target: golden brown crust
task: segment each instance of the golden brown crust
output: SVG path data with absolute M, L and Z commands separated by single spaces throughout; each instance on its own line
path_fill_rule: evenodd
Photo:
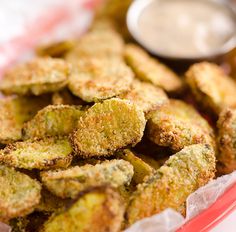
M 81 99 L 72 94 L 68 89 L 63 89 L 63 90 L 55 92 L 52 95 L 52 104 L 55 105 L 85 105 L 88 104 Z
M 170 92 L 179 92 L 182 87 L 182 82 L 180 78 L 171 70 L 166 66 L 155 59 L 150 57 L 144 50 L 136 45 L 132 44 L 128 44 L 125 48 L 124 56 L 127 63 L 133 70 L 135 73 L 137 78 L 143 81 L 145 81 L 150 82 L 156 86 L 164 89 L 165 91 Z
M 3 150 L 0 150 L 0 162 L 13 167 L 18 168 L 29 169 L 27 170 L 36 169 L 48 169 L 65 168 L 69 166 L 72 160 L 72 148 L 67 138 L 45 137 L 47 138 L 34 140 L 29 140 L 22 142 L 18 142 L 11 144 L 7 145 Z
M 21 134 L 21 130 L 23 126 L 23 123 L 32 118 L 37 112 L 39 110 L 48 104 L 50 104 L 50 98 L 47 96 L 43 96 L 41 97 L 8 97 L 1 99 L 0 100 L 0 143 L 5 144 L 21 139 L 22 135 Z
M 82 157 L 105 156 L 111 155 L 117 150 L 123 148 L 127 146 L 133 146 L 139 142 L 142 138 L 146 122 L 142 111 L 134 105 L 128 101 L 114 98 L 114 99 L 107 100 L 102 103 L 97 103 L 88 110 L 80 119 L 78 123 L 77 130 L 73 132 L 71 136 L 71 140 L 76 154 Z
M 175 151 L 179 151 L 186 146 L 193 144 L 206 143 L 210 145 L 214 148 L 216 148 L 214 131 L 213 130 L 208 123 L 192 106 L 187 104 L 182 101 L 172 99 L 169 103 L 162 106 L 157 110 L 149 115 L 149 119 L 147 125 L 147 136 L 150 140 L 159 145 L 169 147 Z
M 49 105 L 41 110 L 36 114 L 34 118 L 24 124 L 22 131 L 22 136 L 24 140 L 29 139 L 39 138 L 43 138 L 49 136 L 63 136 L 67 135 L 73 131 L 76 127 L 79 119 L 84 113 L 83 108 L 80 106 L 58 105 Z
M 85 101 L 90 102 L 98 101 L 114 97 L 126 92 L 130 89 L 131 84 L 133 80 L 133 73 L 130 69 L 125 63 L 120 60 L 116 59 L 98 58 L 91 58 L 89 59 L 84 59 L 78 62 L 74 67 L 69 79 L 69 88 L 72 93 Z
M 0 89 L 3 93 L 7 94 L 11 94 L 28 95 L 26 94 L 40 95 L 44 93 L 53 92 L 61 89 L 67 84 L 70 71 L 70 66 L 66 62 L 61 59 L 51 58 L 35 58 L 35 59 L 26 63 L 18 65 L 7 72 L 6 73 L 1 81 L 0 85 Z
M 18 217 L 11 220 L 9 224 L 10 225 L 12 229 L 11 232 L 39 232 L 40 229 L 45 221 L 49 218 L 50 214 L 49 213 L 39 212 L 35 212 L 23 217 Z
M 49 44 L 48 44 L 41 46 L 40 46 L 36 48 L 36 52 L 38 56 L 46 57 L 49 56 L 55 58 L 61 58 L 65 56 L 68 52 L 72 50 L 75 45 L 75 41 L 70 40 L 66 40 L 64 41 L 57 42 Z
M 225 107 L 236 107 L 236 85 L 235 81 L 228 76 L 224 74 L 223 70 L 218 66 L 212 63 L 203 62 L 192 65 L 189 69 L 186 74 L 186 81 L 190 88 L 197 101 L 205 108 L 214 112 L 218 115 Z
M 123 1 L 117 0 L 104 0 L 102 1 L 101 1 L 95 14 L 95 22 L 98 20 L 104 19 L 104 18 L 111 21 L 115 24 L 117 31 L 122 34 L 122 37 L 127 40 L 133 40 L 130 34 L 126 25 L 126 16 L 129 6 L 132 2 L 132 0 L 121 0 Z
M 115 22 L 114 23 L 111 19 L 104 17 L 100 18 L 99 18 L 95 20 L 94 20 L 90 28 L 89 27 L 89 32 L 97 32 L 112 31 L 116 31 L 116 27 Z
M 43 188 L 41 191 L 41 198 L 39 204 L 36 206 L 35 211 L 38 212 L 49 213 L 47 214 L 54 212 L 58 212 L 62 210 L 68 205 L 69 201 L 69 199 L 62 199 L 54 195 L 47 190 L 48 189 Z
M 123 160 L 118 160 L 109 160 L 93 165 L 87 164 L 83 166 L 75 166 L 71 168 L 65 170 L 47 171 L 41 173 L 41 178 L 44 185 L 54 194 L 62 198 L 75 198 L 79 193 L 87 188 L 92 186 L 103 185 L 108 184 L 116 188 L 125 185 L 129 185 L 134 174 L 133 170 L 133 166 L 128 162 Z
M 121 59 L 124 45 L 124 43 L 121 37 L 118 33 L 113 30 L 111 30 L 107 29 L 107 30 L 96 31 L 92 31 L 86 34 L 79 39 L 74 49 L 66 55 L 66 60 L 71 63 L 75 64 L 82 59 L 87 58 L 91 58 L 95 57 L 103 59 L 104 58 L 116 58 Z
M 1 184 L 0 193 L 0 220 L 5 220 L 10 219 L 16 217 L 23 216 L 32 212 L 40 200 L 40 194 L 41 186 L 37 181 L 32 179 L 26 175 L 15 170 L 11 168 L 1 165 L 0 168 L 0 186 Z
M 65 211 L 58 214 L 54 215 L 45 223 L 43 228 L 40 232 L 55 232 L 60 231 L 83 232 L 117 232 L 120 230 L 121 224 L 123 220 L 124 208 L 124 204 L 121 199 L 118 193 L 111 188 L 102 186 L 100 187 L 95 187 L 87 190 L 79 195 L 77 199 L 73 201 L 74 203 Z
M 127 161 L 131 163 L 134 169 L 134 173 L 132 181 L 136 184 L 142 183 L 145 177 L 151 174 L 154 170 L 151 166 L 131 151 L 127 149 L 125 149 L 125 150 L 116 154 L 116 156 Z
M 236 54 L 236 48 L 235 48 L 232 50 L 224 56 L 224 64 L 227 69 L 227 71 L 230 71 L 230 75 L 236 80 L 236 64 L 235 60 Z
M 220 152 L 217 158 L 218 160 L 218 167 L 217 165 L 218 170 L 221 174 L 225 174 L 230 173 L 235 170 L 236 170 L 236 146 L 235 148 L 236 140 L 236 110 L 228 108 L 221 112 L 219 119 L 217 123 L 218 131 L 218 144 Z
M 197 189 L 205 184 L 215 176 L 215 156 L 214 152 L 209 145 L 198 144 L 196 145 L 186 146 L 184 149 L 169 158 L 169 159 L 156 173 L 152 174 L 146 179 L 144 183 L 139 185 L 136 192 L 133 195 L 127 210 L 128 225 L 130 225 L 136 221 L 146 217 L 148 217 L 160 212 L 167 208 L 172 208 L 178 211 L 184 215 L 186 210 L 183 206 L 188 196 Z
M 116 0 L 103 0 L 99 6 L 97 8 L 95 13 L 96 13 L 95 23 L 97 19 L 98 20 L 99 20 L 104 17 L 114 21 L 115 22 L 119 23 L 118 24 L 123 26 L 125 23 L 126 13 L 129 7 L 129 6 L 132 2 L 132 0 L 122 0 L 124 1 Z
M 149 83 L 142 82 L 138 80 L 134 80 L 131 87 L 130 91 L 127 92 L 119 96 L 119 98 L 128 100 L 130 101 L 139 107 L 143 110 L 145 114 L 157 109 L 160 106 L 168 102 L 168 98 L 165 92 L 160 88 L 153 85 Z

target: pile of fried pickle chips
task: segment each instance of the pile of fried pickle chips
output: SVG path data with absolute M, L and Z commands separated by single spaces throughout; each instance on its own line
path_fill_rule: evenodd
M 234 79 L 226 75 L 220 67 L 213 63 L 203 62 L 194 64 L 182 75 L 177 74 L 167 66 L 151 56 L 129 38 L 123 20 L 129 1 L 112 1 L 100 8 L 88 33 L 77 40 L 69 40 L 38 48 L 37 57 L 25 63 L 17 65 L 6 72 L 0 83 L 0 90 L 4 96 L 0 101 L 0 220 L 10 225 L 13 232 L 61 232 L 117 232 L 123 230 L 139 220 L 161 212 L 167 208 L 173 208 L 184 216 L 186 199 L 189 195 L 218 175 L 229 173 L 236 169 L 236 90 L 236 83 Z

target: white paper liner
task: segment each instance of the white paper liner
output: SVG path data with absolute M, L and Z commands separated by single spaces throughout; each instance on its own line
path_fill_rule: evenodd
M 162 212 L 151 217 L 143 219 L 137 222 L 130 227 L 124 232 L 158 232 L 156 231 L 165 232 L 170 232 L 174 231 L 183 224 L 184 218 L 181 214 L 172 209 L 167 209 Z
M 232 184 L 236 183 L 236 171 L 228 175 L 225 175 L 209 182 L 207 185 L 200 188 L 195 192 L 189 196 L 187 200 L 187 204 L 186 219 L 188 220 L 199 214 L 201 212 L 206 209 L 216 201 Z
M 139 221 L 134 224 L 129 228 L 124 231 L 127 232 L 173 232 L 190 219 L 197 215 L 214 203 L 231 185 L 236 183 L 236 171 L 228 175 L 223 176 L 211 181 L 206 185 L 200 188 L 189 196 L 186 203 L 186 220 L 182 215 L 175 211 L 171 209 L 167 209 L 160 213 L 148 218 L 143 219 Z

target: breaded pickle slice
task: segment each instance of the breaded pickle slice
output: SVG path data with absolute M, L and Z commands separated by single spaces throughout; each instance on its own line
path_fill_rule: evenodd
M 119 194 L 112 189 L 107 187 L 96 187 L 87 190 L 79 195 L 72 205 L 65 211 L 54 215 L 45 223 L 41 232 L 55 232 L 59 231 L 68 232 L 89 232 L 87 231 L 96 232 L 116 232 L 120 231 L 121 224 L 123 220 L 124 209 L 124 205 Z
M 215 156 L 214 152 L 210 146 L 202 144 L 198 144 L 196 145 L 186 146 L 183 150 L 170 157 L 168 161 L 155 173 L 146 178 L 143 184 L 138 185 L 138 189 L 134 193 L 127 210 L 128 225 L 130 225 L 136 221 L 160 212 L 168 207 L 176 210 L 185 215 L 185 207 L 183 207 L 188 196 L 198 188 L 208 183 L 215 175 Z
M 76 64 L 79 60 L 86 58 L 98 57 L 101 58 L 109 58 L 114 57 L 121 58 L 123 52 L 124 44 L 123 40 L 119 34 L 113 30 L 112 30 L 106 29 L 108 30 L 94 31 L 90 32 L 81 37 L 78 41 L 75 47 L 72 51 L 67 54 L 66 59 L 68 61 Z
M 228 65 L 230 69 L 230 74 L 235 80 L 236 78 L 236 64 L 235 60 L 236 54 L 236 48 L 235 48 L 232 50 L 224 56 L 224 61 L 226 65 L 227 63 L 227 67 L 228 69 Z
M 54 43 L 44 45 L 40 46 L 36 49 L 36 52 L 38 56 L 48 56 L 56 58 L 64 57 L 68 52 L 72 50 L 75 45 L 75 41 L 69 40 L 64 40 L 66 41 L 62 41 Z
M 42 138 L 46 136 L 52 136 L 67 135 L 72 132 L 75 128 L 79 119 L 83 114 L 84 112 L 80 106 L 58 105 L 49 105 L 43 109 L 38 112 L 33 119 L 24 124 L 22 133 L 23 135 L 23 139 L 36 138 Z
M 23 123 L 32 118 L 37 112 L 39 110 L 44 107 L 48 104 L 50 103 L 48 96 L 43 96 L 41 97 L 33 97 L 29 98 L 25 97 L 7 97 L 3 99 L 0 99 L 0 143 L 4 144 L 12 142 L 21 139 L 21 130 L 23 126 Z
M 97 103 L 90 108 L 79 120 L 78 126 L 76 131 L 74 131 L 71 137 L 71 142 L 72 140 L 74 150 L 79 156 L 84 157 L 95 157 L 112 155 L 116 150 L 123 148 L 127 146 L 133 146 L 139 142 L 142 139 L 145 126 L 146 123 L 143 111 L 128 101 L 119 99 L 109 99 L 111 100 L 106 100 L 102 103 Z
M 150 117 L 147 124 L 147 137 L 152 141 L 158 145 L 168 147 L 175 151 L 178 151 L 188 145 L 202 143 L 206 143 L 215 148 L 215 139 L 213 130 L 205 119 L 191 106 L 182 101 L 178 100 L 170 100 L 169 104 L 164 105 L 154 112 L 149 115 Z
M 150 57 L 144 50 L 136 45 L 132 44 L 128 44 L 125 48 L 124 56 L 127 63 L 133 70 L 135 73 L 137 78 L 143 81 L 150 82 L 156 86 L 157 86 L 164 89 L 165 91 L 170 92 L 175 92 L 179 91 L 182 87 L 182 82 L 180 78 L 171 70 L 166 66 L 155 59 Z
M 236 146 L 235 148 L 236 140 L 236 110 L 234 109 L 226 109 L 220 113 L 219 119 L 217 123 L 218 131 L 218 146 L 220 151 L 217 158 L 218 162 L 218 166 L 217 167 L 219 172 L 222 174 L 230 173 L 236 170 Z
M 146 163 L 154 169 L 156 169 L 160 168 L 160 167 L 163 163 L 161 165 L 162 160 L 162 157 L 159 157 L 156 159 L 149 154 L 143 154 L 137 153 L 137 156 Z M 162 154 L 161 154 L 162 156 L 164 155 Z
M 49 213 L 53 212 L 57 212 L 62 209 L 69 203 L 69 199 L 62 199 L 56 196 L 51 193 L 46 189 L 43 188 L 41 191 L 41 198 L 39 204 L 36 206 L 35 211 L 40 212 Z
M 46 221 L 48 220 L 51 215 L 48 213 L 46 213 L 38 212 L 37 211 L 27 216 L 27 218 L 30 222 L 27 227 L 27 232 L 39 232 L 43 226 Z
M 85 102 L 81 99 L 72 94 L 68 89 L 63 89 L 63 90 L 56 92 L 52 94 L 52 104 L 55 105 L 86 105 L 86 102 Z
M 192 65 L 189 69 L 186 74 L 186 81 L 195 97 L 198 101 L 203 106 L 207 109 L 209 109 L 217 114 L 218 114 L 226 107 L 236 107 L 236 85 L 235 81 L 228 76 L 224 74 L 223 70 L 215 64 L 206 62 L 203 62 Z
M 126 40 L 128 40 L 132 39 L 126 25 L 126 16 L 129 6 L 132 2 L 132 0 L 121 0 L 123 1 L 117 0 L 103 0 L 105 1 L 101 1 L 96 12 L 95 17 L 95 21 L 100 20 L 104 18 L 107 18 L 115 23 L 117 28 L 122 35 Z
M 91 26 L 89 30 L 91 32 L 102 32 L 109 31 L 113 30 L 111 31 L 116 31 L 116 26 L 114 22 L 110 19 L 105 17 L 101 18 L 98 18 L 93 21 Z
M 66 170 L 62 170 L 42 172 L 41 176 L 43 184 L 54 194 L 60 197 L 65 198 L 69 197 L 75 199 L 79 192 L 83 191 L 87 188 L 92 186 L 108 184 L 114 187 L 119 187 L 123 185 L 129 185 L 134 174 L 133 170 L 133 166 L 128 162 L 124 160 L 109 160 L 93 165 L 88 164 L 83 166 L 76 166 Z
M 33 140 L 29 140 L 21 142 L 17 142 L 12 144 L 7 145 L 3 150 L 0 150 L 0 162 L 13 167 L 17 168 L 30 169 L 28 170 L 35 169 L 40 169 L 65 168 L 69 166 L 72 160 L 72 148 L 67 138 L 59 138 L 53 137 L 49 138 Z
M 42 226 L 48 219 L 50 215 L 47 213 L 38 212 L 36 211 L 24 217 L 18 217 L 11 220 L 10 223 L 9 223 L 12 229 L 11 232 L 39 232 Z
M 51 58 L 36 58 L 24 64 L 20 64 L 6 72 L 6 73 L 0 83 L 0 91 L 6 94 L 13 94 L 26 95 L 31 94 L 36 95 L 40 95 L 44 93 L 53 92 L 62 89 L 66 85 L 68 80 L 68 76 L 70 72 L 70 66 L 66 62 L 61 59 Z
M 127 206 L 129 202 L 130 198 L 132 194 L 136 189 L 136 183 L 132 181 L 130 185 L 126 186 L 128 185 L 123 185 L 121 186 L 117 189 L 119 193 L 125 204 L 125 206 Z
M 165 92 L 160 88 L 153 85 L 149 83 L 141 82 L 137 80 L 135 80 L 132 84 L 131 90 L 119 96 L 121 99 L 125 99 L 129 100 L 141 108 L 145 113 L 145 114 L 156 109 L 160 106 L 168 102 L 168 98 Z
M 1 184 L 0 193 L 0 220 L 7 220 L 16 217 L 25 215 L 33 211 L 33 210 L 40 200 L 40 194 L 41 186 L 37 181 L 32 179 L 28 176 L 15 170 L 12 168 L 0 165 L 0 186 Z
M 151 174 L 154 170 L 151 166 L 136 155 L 131 151 L 127 149 L 126 149 L 123 151 L 118 153 L 117 155 L 118 157 L 127 161 L 131 163 L 134 169 L 133 181 L 137 184 L 142 183 L 145 177 Z
M 149 163 L 152 167 L 156 169 L 160 167 L 163 163 L 162 159 L 163 160 L 164 160 L 174 153 L 173 152 L 169 147 L 159 146 L 146 137 L 148 136 L 146 134 L 141 141 L 141 142 L 136 145 L 133 149 L 144 161 Z M 149 159 L 145 160 L 146 156 Z M 156 162 L 151 161 L 154 159 Z M 150 162 L 149 160 L 150 157 Z
M 28 226 L 30 222 L 27 217 L 19 217 L 12 219 L 9 223 L 10 227 L 11 225 L 11 231 L 9 232 L 28 232 L 27 230 L 27 226 Z
M 92 102 L 106 99 L 117 96 L 129 90 L 133 79 L 133 73 L 129 67 L 122 61 L 117 59 L 104 59 L 95 58 L 91 59 L 85 59 L 77 63 L 74 67 L 69 79 L 69 88 L 73 94 L 88 102 Z
M 96 14 L 97 18 L 107 17 L 114 20 L 114 21 L 118 21 L 119 24 L 125 24 L 126 13 L 129 7 L 129 6 L 132 2 L 132 0 L 122 0 L 124 1 L 116 0 L 105 0 L 101 2 L 101 4 L 97 7 Z

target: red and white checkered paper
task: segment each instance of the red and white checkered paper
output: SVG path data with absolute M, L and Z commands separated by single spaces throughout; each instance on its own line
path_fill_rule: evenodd
M 0 5 L 0 27 L 2 28 L 2 32 L 0 35 L 0 76 L 2 75 L 5 69 L 17 61 L 26 59 L 31 55 L 30 51 L 39 43 L 53 41 L 58 41 L 66 38 L 77 37 L 85 31 L 92 18 L 92 9 L 97 1 L 91 0 L 67 0 L 69 1 L 61 0 L 23 0 L 17 1 L 1 0 Z

